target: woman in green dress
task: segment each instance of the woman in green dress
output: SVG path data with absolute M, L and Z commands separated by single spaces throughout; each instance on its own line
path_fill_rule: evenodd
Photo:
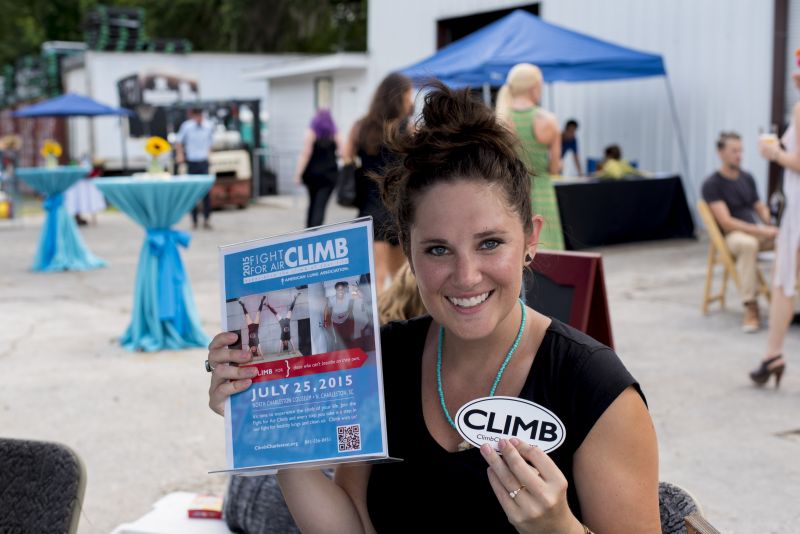
M 561 156 L 561 133 L 556 117 L 551 113 L 538 107 L 541 95 L 543 77 L 539 68 L 528 63 L 516 64 L 509 72 L 505 85 L 501 88 L 497 101 L 497 115 L 517 134 L 521 159 L 527 164 L 531 172 L 531 190 L 533 211 L 544 218 L 544 224 L 540 238 L 540 248 L 561 250 L 565 248 L 556 194 L 550 176 L 560 174 Z

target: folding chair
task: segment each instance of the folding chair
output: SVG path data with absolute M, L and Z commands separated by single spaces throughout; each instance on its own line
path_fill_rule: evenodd
M 703 314 L 707 314 L 709 305 L 714 302 L 719 301 L 722 309 L 724 309 L 728 278 L 732 279 L 738 290 L 742 286 L 736 268 L 735 261 L 720 230 L 708 204 L 700 199 L 696 205 L 701 218 L 708 232 L 710 242 L 709 246 L 707 270 L 702 307 Z M 712 294 L 714 271 L 717 264 L 723 267 L 722 285 L 719 293 Z M 770 295 L 770 289 L 760 269 L 757 268 L 758 286 L 758 292 L 764 295 L 769 301 Z

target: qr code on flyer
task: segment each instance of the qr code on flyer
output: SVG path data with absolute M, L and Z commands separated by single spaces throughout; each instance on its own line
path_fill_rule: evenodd
M 344 426 L 337 427 L 338 448 L 338 452 L 356 451 L 361 450 L 361 440 L 360 427 L 359 423 L 354 425 Z

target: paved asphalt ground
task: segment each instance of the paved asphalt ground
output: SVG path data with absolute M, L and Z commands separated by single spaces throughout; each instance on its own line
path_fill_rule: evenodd
M 86 273 L 35 274 L 29 271 L 43 220 L 40 215 L 30 215 L 12 225 L 0 225 L 0 436 L 60 441 L 74 448 L 87 464 L 88 480 L 80 533 L 107 533 L 118 524 L 142 516 L 158 498 L 174 490 L 222 492 L 226 480 L 206 472 L 224 465 L 223 421 L 207 409 L 208 376 L 203 369 L 204 349 L 134 355 L 114 343 L 129 322 L 135 269 L 144 232 L 121 213 L 101 213 L 98 225 L 81 228 L 88 247 L 110 263 L 108 268 Z M 602 248 L 616 348 L 646 393 L 659 437 L 661 479 L 686 487 L 697 497 L 710 521 L 725 533 L 800 533 L 800 432 L 800 391 L 800 328 L 793 326 L 786 344 L 788 367 L 780 390 L 753 388 L 747 376 L 765 347 L 765 331 L 750 336 L 739 331 L 741 315 L 732 290 L 728 310 L 701 316 L 700 305 L 706 262 L 706 242 L 677 240 Z M 273 197 L 242 211 L 215 212 L 212 231 L 196 231 L 189 249 L 182 252 L 204 327 L 209 335 L 219 330 L 217 246 L 303 227 L 305 201 L 299 197 Z M 353 212 L 332 206 L 328 221 L 350 218 Z M 188 216 L 177 227 L 189 229 Z

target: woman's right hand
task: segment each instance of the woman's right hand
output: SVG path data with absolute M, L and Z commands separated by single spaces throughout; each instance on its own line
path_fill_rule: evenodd
M 762 157 L 770 161 L 776 161 L 781 150 L 780 144 L 778 143 L 777 138 L 774 140 L 759 140 L 759 151 Z
M 257 373 L 257 369 L 253 367 L 238 367 L 238 365 L 249 362 L 252 358 L 249 351 L 240 349 L 229 349 L 228 345 L 237 341 L 237 335 L 229 332 L 223 332 L 216 335 L 209 345 L 208 361 L 213 369 L 209 391 L 209 408 L 220 415 L 224 415 L 225 400 L 231 395 L 243 391 L 252 384 L 252 379 Z

